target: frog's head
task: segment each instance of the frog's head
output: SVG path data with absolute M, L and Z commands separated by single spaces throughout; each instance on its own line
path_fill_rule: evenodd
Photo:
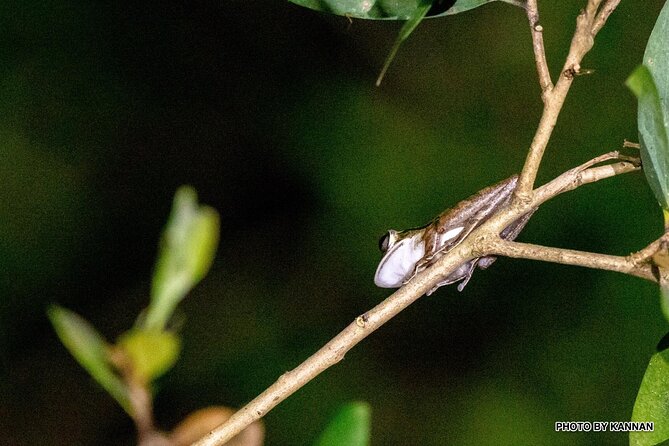
M 374 279 L 375 284 L 382 288 L 399 288 L 414 275 L 417 263 L 426 256 L 426 249 L 425 232 L 427 227 L 402 231 L 389 230 L 379 241 L 379 248 L 384 254 L 377 268 Z M 435 234 L 438 246 L 443 246 L 448 242 L 456 238 L 464 228 L 459 226 L 442 233 Z
M 384 255 L 377 268 L 374 279 L 375 284 L 382 288 L 397 288 L 403 285 L 405 281 L 413 276 L 417 262 L 425 256 L 425 242 L 423 239 L 423 230 L 413 230 L 401 231 L 389 230 L 379 241 L 379 247 Z

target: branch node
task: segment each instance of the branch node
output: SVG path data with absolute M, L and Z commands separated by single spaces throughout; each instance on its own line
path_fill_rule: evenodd
M 623 143 L 623 147 L 626 148 L 641 149 L 641 147 L 639 143 L 632 142 L 627 140 L 628 139 L 624 139 Z
M 366 319 L 364 315 L 360 315 L 362 316 L 358 316 L 355 321 L 357 326 L 361 328 L 365 328 L 366 324 Z
M 577 75 L 579 70 L 580 70 L 580 65 L 576 64 L 564 70 L 562 74 L 565 78 L 571 80 Z

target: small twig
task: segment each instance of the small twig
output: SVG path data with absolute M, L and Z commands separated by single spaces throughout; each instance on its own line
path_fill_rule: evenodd
M 592 47 L 594 43 L 594 36 L 604 23 L 618 4 L 620 0 L 608 0 L 598 15 L 596 13 L 602 0 L 589 0 L 585 10 L 580 13 L 577 19 L 576 28 L 564 66 L 557 82 L 544 102 L 544 109 L 535 135 L 531 143 L 526 160 L 520 175 L 517 188 L 515 192 L 516 201 L 528 201 L 533 188 L 537 173 L 554 127 L 574 78 L 581 70 L 580 64 L 584 56 Z M 529 26 L 533 26 L 531 20 Z
M 490 250 L 494 254 L 508 257 L 542 261 L 618 272 L 638 277 L 655 282 L 657 281 L 650 264 L 636 264 L 626 257 L 587 252 L 508 241 L 497 239 L 484 248 Z
M 542 92 L 542 100 L 546 103 L 553 86 L 547 62 L 544 45 L 543 36 L 543 28 L 539 20 L 539 16 L 537 0 L 528 0 L 525 7 L 530 27 L 533 45 L 533 49 L 540 85 Z
M 669 233 L 665 233 L 664 235 L 650 244 L 644 248 L 638 251 L 627 256 L 628 261 L 635 265 L 640 265 L 644 263 L 648 263 L 654 255 L 664 248 L 669 244 Z
M 639 143 L 632 142 L 625 139 L 623 143 L 623 148 L 631 148 L 639 150 L 641 149 L 641 147 Z
M 536 203 L 542 204 L 547 200 L 557 195 L 574 189 L 582 185 L 594 182 L 623 173 L 640 170 L 640 159 L 632 157 L 622 156 L 617 151 L 613 151 L 595 158 L 562 174 L 550 182 L 536 189 L 534 192 Z M 597 166 L 595 165 L 615 159 L 622 159 L 618 162 Z
M 595 19 L 592 28 L 592 32 L 595 36 L 602 28 L 605 24 L 608 18 L 611 14 L 617 7 L 621 0 L 607 0 L 600 10 Z

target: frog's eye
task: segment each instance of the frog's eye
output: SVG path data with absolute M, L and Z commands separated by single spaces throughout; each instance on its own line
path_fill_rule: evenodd
M 390 240 L 391 236 L 390 232 L 388 232 L 382 236 L 379 240 L 379 247 L 380 251 L 385 253 L 388 249 L 390 244 Z
M 397 240 L 397 231 L 391 229 L 379 239 L 379 249 L 384 253 L 394 245 Z

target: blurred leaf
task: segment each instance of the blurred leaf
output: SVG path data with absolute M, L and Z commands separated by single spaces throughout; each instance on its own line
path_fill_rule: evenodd
M 636 68 L 625 83 L 638 98 L 638 125 L 641 148 L 641 156 L 644 170 L 647 180 L 657 200 L 665 210 L 669 209 L 669 141 L 667 137 L 666 120 L 661 106 L 660 97 L 652 75 L 646 66 L 642 65 Z
M 318 11 L 354 18 L 369 19 L 408 20 L 416 16 L 415 11 L 423 6 L 425 2 L 421 0 L 296 0 L 288 0 L 294 3 Z M 432 0 L 433 10 L 427 17 L 437 17 L 457 14 L 497 0 L 460 0 L 454 1 Z M 518 1 L 508 0 L 498 0 L 511 4 L 518 5 Z M 453 5 L 448 8 L 448 4 Z
M 642 381 L 633 410 L 632 421 L 642 422 L 649 421 L 654 422 L 654 432 L 630 432 L 630 446 L 638 446 L 655 445 L 669 439 L 669 350 L 664 350 L 653 355 L 650 361 Z
M 179 357 L 180 347 L 180 341 L 177 335 L 169 331 L 158 331 L 130 330 L 122 335 L 118 340 L 117 345 L 121 348 L 131 361 L 133 368 L 133 372 L 137 374 L 144 382 L 149 382 L 163 374 L 173 367 Z
M 162 237 L 152 283 L 151 302 L 143 322 L 143 328 L 149 331 L 162 331 L 177 305 L 186 295 L 207 273 L 214 259 L 219 237 L 219 215 L 212 207 L 198 205 L 196 190 L 187 186 L 182 186 L 176 191 L 172 211 Z
M 128 414 L 132 414 L 129 398 L 126 387 L 114 371 L 108 360 L 107 354 L 108 350 L 108 345 L 95 329 L 86 321 L 75 313 L 53 304 L 47 311 L 48 316 L 60 340 L 75 358 L 90 374 L 123 408 Z
M 648 68 L 652 75 L 659 93 L 661 104 L 665 114 L 665 119 L 664 123 L 666 128 L 668 124 L 667 115 L 669 108 L 669 45 L 666 44 L 669 42 L 669 1 L 664 6 L 659 15 L 647 44 L 644 56 L 644 60 L 643 64 Z
M 360 402 L 354 402 L 341 407 L 327 425 L 321 436 L 315 444 L 315 446 L 367 446 L 370 442 L 370 409 L 368 404 Z
M 392 61 L 395 57 L 401 45 L 410 35 L 425 17 L 427 13 L 430 9 L 432 4 L 432 0 L 421 0 L 421 2 L 417 8 L 413 11 L 410 17 L 402 27 L 384 63 L 384 65 L 377 79 L 376 86 L 380 85 L 385 74 Z
M 170 439 L 174 446 L 188 446 L 197 441 L 214 429 L 229 419 L 237 410 L 221 406 L 210 406 L 191 413 L 185 418 L 174 428 L 170 434 Z M 265 429 L 261 420 L 256 420 L 234 437 L 226 442 L 224 446 L 262 446 L 264 441 L 264 435 Z

